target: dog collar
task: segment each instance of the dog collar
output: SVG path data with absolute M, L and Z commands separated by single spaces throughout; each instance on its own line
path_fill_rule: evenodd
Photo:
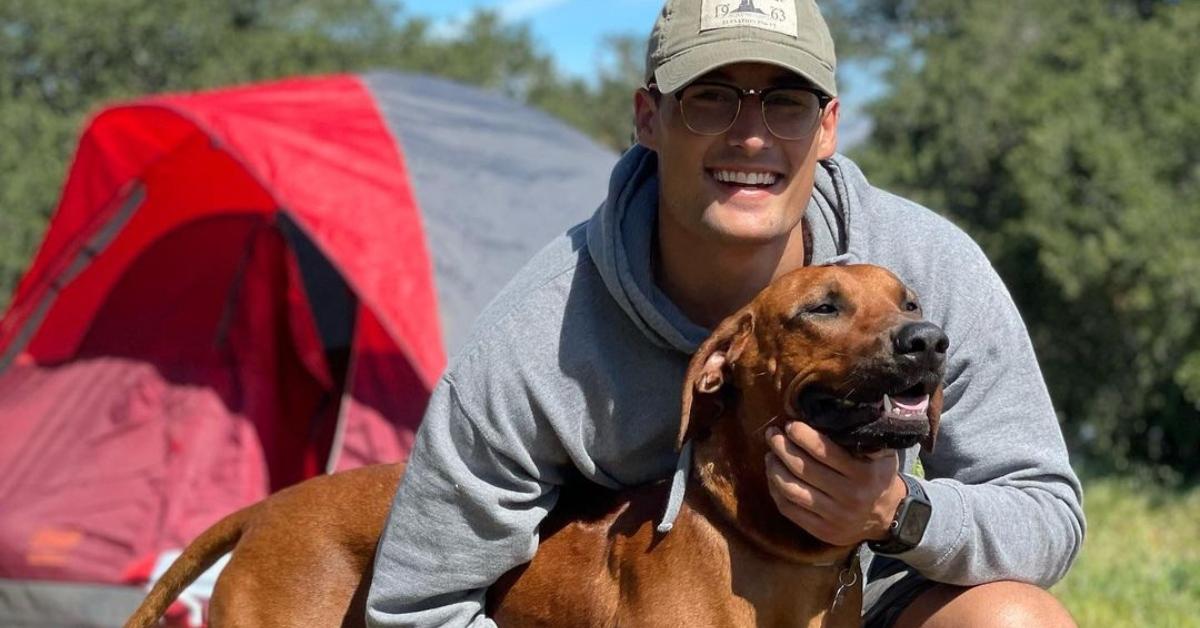
M 657 527 L 657 531 L 665 534 L 671 530 L 680 510 L 684 497 L 691 466 L 693 448 L 691 440 L 683 443 L 672 479 L 665 511 Z

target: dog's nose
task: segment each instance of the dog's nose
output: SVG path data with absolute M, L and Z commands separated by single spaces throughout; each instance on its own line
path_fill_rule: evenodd
M 918 360 L 937 361 L 943 360 L 949 344 L 949 340 L 943 331 L 936 325 L 926 321 L 905 324 L 897 330 L 893 338 L 895 352 L 899 355 L 910 356 Z

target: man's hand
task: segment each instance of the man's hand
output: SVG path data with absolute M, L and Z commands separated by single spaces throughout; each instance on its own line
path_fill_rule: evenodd
M 773 427 L 766 432 L 771 453 L 767 453 L 766 468 L 769 490 L 778 508 L 782 514 L 818 539 L 839 546 L 853 545 L 863 541 L 885 539 L 898 505 L 908 491 L 898 474 L 898 458 L 894 450 L 885 450 L 857 458 L 801 421 L 791 421 L 781 430 Z

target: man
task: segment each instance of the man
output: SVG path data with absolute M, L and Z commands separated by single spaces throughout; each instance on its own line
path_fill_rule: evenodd
M 650 38 L 645 86 L 634 95 L 638 144 L 614 168 L 609 195 L 594 217 L 543 250 L 491 305 L 435 390 L 379 548 L 367 614 L 371 626 L 492 625 L 481 613 L 486 586 L 536 552 L 538 527 L 569 473 L 615 488 L 665 478 L 677 463 L 673 447 L 684 366 L 712 325 L 744 304 L 773 278 L 806 263 L 868 262 L 889 267 L 922 296 L 925 313 L 950 336 L 945 409 L 935 452 L 921 452 L 927 480 L 897 473 L 914 465 L 916 451 L 856 459 L 800 422 L 766 436 L 774 453 L 767 468 L 774 498 L 782 513 L 817 538 L 840 544 L 867 542 L 881 553 L 869 568 L 866 625 L 951 626 L 1073 625 L 1067 612 L 1043 589 L 1063 576 L 1081 546 L 1084 526 L 1080 493 L 1029 340 L 1009 295 L 976 245 L 933 212 L 871 187 L 851 161 L 835 154 L 839 111 L 832 40 L 813 0 L 668 0 Z

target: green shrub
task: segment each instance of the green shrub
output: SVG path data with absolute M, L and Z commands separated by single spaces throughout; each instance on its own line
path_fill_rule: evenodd
M 1083 550 L 1071 572 L 1052 591 L 1067 606 L 1082 628 L 1165 627 L 1200 626 L 1200 523 L 1200 489 L 1174 491 L 1127 478 L 1085 481 L 1085 508 L 1089 527 Z

